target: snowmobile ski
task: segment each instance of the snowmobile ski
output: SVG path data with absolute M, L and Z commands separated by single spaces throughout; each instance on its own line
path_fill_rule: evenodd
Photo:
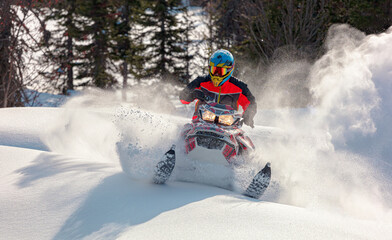
M 243 195 L 254 198 L 258 198 L 262 195 L 269 185 L 271 178 L 271 172 L 270 163 L 268 162 L 262 170 L 257 173 Z
M 156 165 L 155 172 L 153 179 L 153 182 L 157 184 L 162 184 L 166 182 L 170 176 L 174 168 L 175 164 L 175 145 L 172 145 L 171 149 L 165 153 L 161 161 Z

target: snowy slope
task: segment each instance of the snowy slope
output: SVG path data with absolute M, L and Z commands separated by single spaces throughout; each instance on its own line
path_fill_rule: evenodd
M 182 172 L 176 169 L 167 185 L 159 186 L 149 183 L 154 166 L 164 152 L 176 141 L 181 125 L 188 121 L 192 107 L 181 110 L 167 104 L 168 100 L 157 94 L 152 102 L 146 103 L 146 92 L 140 89 L 129 93 L 130 102 L 121 102 L 115 93 L 96 92 L 74 97 L 62 108 L 22 108 L 0 109 L 0 239 L 392 239 L 392 131 L 390 127 L 392 120 L 392 29 L 378 36 L 367 36 L 347 26 L 332 27 L 326 46 L 327 52 L 311 68 L 309 87 L 317 104 L 310 109 L 259 109 L 254 130 L 244 126 L 257 147 L 255 157 L 250 166 L 261 166 L 268 161 L 272 163 L 272 183 L 259 201 L 241 196 L 241 181 L 234 191 L 225 190 L 217 182 L 223 174 L 222 170 L 203 166 L 188 177 L 207 184 L 184 182 Z M 245 180 L 251 168 L 238 173 L 235 180 Z
M 0 187 L 0 236 L 5 239 L 110 239 L 114 238 L 125 239 L 272 239 L 389 239 L 392 234 L 392 223 L 384 220 L 361 219 L 293 206 L 251 199 L 230 191 L 215 187 L 193 183 L 171 182 L 164 186 L 153 185 L 147 181 L 131 179 L 121 168 L 118 159 L 102 158 L 98 159 L 53 151 L 48 153 L 44 136 L 50 135 L 50 125 L 57 124 L 67 118 L 65 109 L 43 108 L 15 109 L 0 109 L 1 117 L 0 138 L 2 142 L 0 149 Z M 93 129 L 112 124 L 110 115 L 84 112 L 85 117 L 77 113 L 79 125 L 86 127 L 89 123 Z M 103 131 L 100 135 L 102 142 L 111 143 L 110 133 Z M 87 128 L 83 130 L 87 133 L 74 141 L 81 141 L 84 136 L 90 138 Z M 67 150 L 53 143 L 52 149 Z M 103 154 L 110 154 L 109 150 L 101 149 Z M 90 146 L 92 149 L 100 145 L 97 141 L 95 146 Z M 27 136 L 24 141 L 20 136 Z M 62 135 L 64 141 L 69 140 Z

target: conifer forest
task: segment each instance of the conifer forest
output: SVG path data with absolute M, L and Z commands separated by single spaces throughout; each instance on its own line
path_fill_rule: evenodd
M 66 95 L 69 91 L 86 87 L 94 87 L 104 89 L 127 89 L 139 84 L 147 84 L 151 82 L 163 82 L 182 87 L 200 74 L 206 74 L 209 55 L 214 51 L 221 48 L 230 50 L 236 58 L 236 75 L 240 77 L 245 75 L 255 80 L 254 85 L 263 86 L 263 78 L 255 79 L 281 58 L 313 61 L 323 54 L 325 40 L 330 27 L 335 24 L 347 24 L 366 34 L 375 34 L 383 32 L 392 25 L 392 2 L 388 0 L 207 0 L 24 0 L 0 0 L 0 107 L 24 106 L 27 102 L 32 100 L 34 91 L 46 91 Z

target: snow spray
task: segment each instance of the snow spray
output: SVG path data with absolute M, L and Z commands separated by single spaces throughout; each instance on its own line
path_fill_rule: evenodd
M 271 87 L 259 92 L 251 90 L 257 97 L 259 106 L 283 103 L 287 105 L 295 98 L 302 108 L 269 109 L 259 108 L 255 129 L 245 129 L 256 145 L 256 156 L 260 156 L 260 166 L 270 161 L 272 165 L 272 184 L 260 199 L 309 208 L 335 211 L 353 216 L 388 219 L 392 221 L 392 129 L 389 125 L 392 121 L 392 29 L 378 35 L 367 35 L 347 25 L 335 25 L 330 28 L 325 44 L 325 54 L 313 63 L 304 60 L 279 63 L 271 66 L 266 73 L 267 82 Z M 135 177 L 151 176 L 155 165 L 163 154 L 176 141 L 180 127 L 190 119 L 173 116 L 173 112 L 178 110 L 173 104 L 161 105 L 173 101 L 164 93 L 162 85 L 156 84 L 158 91 L 151 91 L 151 86 L 147 86 L 147 90 L 128 91 L 128 101 L 122 103 L 117 93 L 100 92 L 87 94 L 73 99 L 65 105 L 65 114 L 44 137 L 46 143 L 52 151 L 78 155 L 83 154 L 92 158 L 119 161 L 124 171 L 130 173 Z M 283 130 L 283 136 L 272 141 L 258 135 L 261 125 L 277 127 Z M 302 83 L 300 91 L 308 89 L 308 94 L 301 95 L 288 91 L 275 91 L 281 89 L 295 89 L 297 83 Z M 302 105 L 311 99 L 312 106 Z
M 98 90 L 90 90 L 81 95 L 71 98 L 63 107 L 64 111 L 56 121 L 48 123 L 48 131 L 42 133 L 42 139 L 51 151 L 68 155 L 80 156 L 89 161 L 114 163 L 118 164 L 118 157 L 115 145 L 119 138 L 119 131 L 113 123 L 113 111 L 112 107 L 115 100 L 113 94 Z
M 263 160 L 272 162 L 273 181 L 276 183 L 262 199 L 316 209 L 335 210 L 342 213 L 360 217 L 386 218 L 392 221 L 392 188 L 392 129 L 390 125 L 392 118 L 392 27 L 387 32 L 377 35 L 367 35 L 347 25 L 334 25 L 329 30 L 325 45 L 325 53 L 313 64 L 303 61 L 278 64 L 268 72 L 270 80 L 291 76 L 286 72 L 305 71 L 307 74 L 294 74 L 295 77 L 307 76 L 301 81 L 306 82 L 312 98 L 312 106 L 299 109 L 274 109 L 274 117 L 268 117 L 269 111 L 260 109 L 256 123 L 278 127 L 284 130 L 286 136 L 280 141 L 266 142 L 255 139 L 256 145 L 260 147 L 258 151 Z M 291 97 L 284 93 L 259 92 L 258 97 L 259 102 L 267 101 L 264 96 L 271 97 L 276 101 L 286 101 Z M 294 80 L 287 79 L 286 83 Z

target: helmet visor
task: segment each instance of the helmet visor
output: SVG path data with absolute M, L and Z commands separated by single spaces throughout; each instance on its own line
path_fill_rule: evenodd
M 210 73 L 214 76 L 218 76 L 222 77 L 226 75 L 228 73 L 228 69 L 223 67 L 220 67 L 210 66 Z

